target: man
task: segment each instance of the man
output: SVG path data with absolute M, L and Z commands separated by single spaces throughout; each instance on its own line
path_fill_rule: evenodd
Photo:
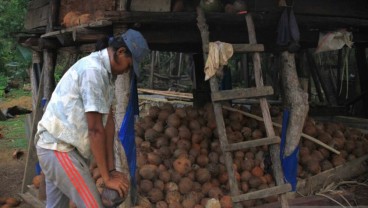
M 89 170 L 88 161 L 93 156 L 106 187 L 117 191 L 122 198 L 127 194 L 129 183 L 126 176 L 114 169 L 113 143 L 115 128 L 111 106 L 114 93 L 114 80 L 116 76 L 130 71 L 133 66 L 135 74 L 138 74 L 138 64 L 149 51 L 146 41 L 139 32 L 130 29 L 118 37 L 110 40 L 109 46 L 105 49 L 92 53 L 88 56 L 83 58 L 73 65 L 64 75 L 56 87 L 48 104 L 43 116 L 38 125 L 35 141 L 39 162 L 46 179 L 46 190 L 47 196 L 46 207 L 68 207 L 69 199 L 73 201 L 77 207 L 103 207 L 100 196 Z

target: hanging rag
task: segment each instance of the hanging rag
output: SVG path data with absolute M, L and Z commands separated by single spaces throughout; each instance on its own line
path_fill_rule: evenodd
M 284 174 L 284 178 L 285 182 L 290 183 L 291 187 L 292 187 L 292 191 L 296 191 L 297 181 L 298 156 L 299 154 L 299 147 L 295 148 L 295 150 L 289 156 L 285 156 L 284 153 L 285 148 L 286 144 L 286 133 L 288 124 L 289 116 L 289 112 L 286 108 L 283 113 L 282 126 L 281 138 L 280 149 L 280 156 L 282 168 Z
M 135 134 L 134 127 L 135 117 L 139 115 L 138 94 L 137 89 L 136 78 L 135 73 L 131 73 L 132 75 L 130 92 L 130 96 L 127 108 L 119 133 L 119 138 L 124 148 L 129 168 L 130 175 L 131 179 L 131 188 L 130 186 L 132 201 L 134 205 L 137 200 L 137 188 L 135 175 L 136 169 L 136 155 Z
M 299 43 L 300 37 L 300 33 L 298 25 L 292 8 L 288 9 L 289 8 L 285 8 L 281 16 L 278 27 L 278 33 L 276 43 L 281 46 L 287 46 L 288 51 L 293 53 L 299 50 L 300 46 Z
M 318 45 L 315 52 L 316 53 L 327 51 L 329 51 L 338 50 L 342 48 L 346 45 L 350 48 L 351 48 L 353 44 L 352 39 L 352 33 L 345 30 L 345 29 L 335 31 L 326 33 L 320 33 L 319 38 Z
M 222 66 L 227 65 L 229 59 L 232 57 L 233 53 L 233 49 L 232 44 L 231 44 L 218 41 L 214 42 L 210 42 L 209 45 L 209 50 L 208 57 L 206 62 L 204 72 L 205 70 L 205 81 L 206 81 L 216 74 L 216 73 L 222 69 Z

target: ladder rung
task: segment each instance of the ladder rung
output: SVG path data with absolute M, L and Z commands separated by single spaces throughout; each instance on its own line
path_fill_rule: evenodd
M 281 185 L 252 192 L 235 196 L 232 197 L 232 201 L 236 203 L 237 202 L 239 202 L 254 199 L 264 198 L 269 196 L 282 194 L 288 192 L 292 190 L 291 185 L 289 184 L 284 184 L 282 185 Z
M 279 136 L 275 136 L 273 137 L 269 137 L 247 141 L 235 143 L 229 144 L 224 146 L 224 151 L 233 151 L 250 148 L 251 147 L 255 147 L 259 146 L 272 144 L 279 143 L 281 141 Z
M 274 94 L 273 89 L 271 86 L 266 86 L 262 87 L 248 88 L 242 89 L 224 90 L 216 92 L 211 93 L 212 101 L 215 102 L 228 100 L 239 99 L 248 98 L 261 97 Z
M 233 48 L 233 51 L 237 53 L 255 52 L 263 52 L 264 50 L 264 45 L 262 44 L 232 44 Z M 207 53 L 209 52 L 209 51 L 207 44 L 205 47 L 205 51 L 203 52 Z

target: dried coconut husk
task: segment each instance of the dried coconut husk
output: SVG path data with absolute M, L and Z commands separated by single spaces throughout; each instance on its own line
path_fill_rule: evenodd
M 323 154 L 319 151 L 318 150 L 314 150 L 311 154 L 312 160 L 315 160 L 319 162 L 323 160 L 324 158 Z
M 306 167 L 307 167 L 307 171 L 314 175 L 319 173 L 321 172 L 321 168 L 319 164 L 319 161 L 316 160 L 312 158 L 312 159 L 308 161 Z
M 163 146 L 159 148 L 158 152 L 161 158 L 162 157 L 164 159 L 169 159 L 167 158 L 171 157 L 171 151 L 168 146 Z
M 251 172 L 252 174 L 253 175 L 257 177 L 260 177 L 264 175 L 264 172 L 262 168 L 258 166 L 257 166 L 253 168 Z
M 164 199 L 164 195 L 163 195 L 162 191 L 157 188 L 153 188 L 148 192 L 147 196 L 148 194 L 148 199 L 153 203 L 157 203 L 157 202 L 162 200 Z
M 250 176 L 252 177 L 248 180 L 248 182 L 251 188 L 257 188 L 262 184 L 262 180 L 258 177 L 254 176 Z
M 179 132 L 178 131 L 175 127 L 169 127 L 165 129 L 165 135 L 166 135 L 170 138 L 177 137 Z
M 253 167 L 254 169 L 255 164 L 253 159 L 248 159 L 246 158 L 241 164 L 240 166 L 242 170 L 252 171 Z
M 204 167 L 209 163 L 209 159 L 207 155 L 203 154 L 201 154 L 197 157 L 196 162 L 199 166 Z
M 17 199 L 13 197 L 10 197 L 5 200 L 6 204 L 10 206 L 11 207 L 15 207 L 19 205 L 21 203 L 20 200 Z
M 186 110 L 188 118 L 192 120 L 197 119 L 199 114 L 198 115 L 198 110 L 196 108 L 192 107 L 188 107 Z
M 154 106 L 150 107 L 148 111 L 148 115 L 152 117 L 153 119 L 157 119 L 159 114 L 161 110 L 158 106 Z
M 332 159 L 332 163 L 334 166 L 335 167 L 339 166 L 345 163 L 347 161 L 340 155 L 334 155 Z
M 165 183 L 161 180 L 155 180 L 154 183 L 154 187 L 160 189 L 158 190 L 164 191 Z
M 166 193 L 165 200 L 169 205 L 172 204 L 176 203 L 180 203 L 182 197 L 181 196 L 180 192 L 178 191 L 170 191 Z
M 151 152 L 151 145 L 149 141 L 143 141 L 140 146 L 140 150 L 143 152 Z
M 198 120 L 190 120 L 189 123 L 189 128 L 193 131 L 200 130 L 201 128 L 201 126 Z
M 178 137 L 181 139 L 190 140 L 193 136 L 191 132 L 188 128 L 184 127 L 186 128 L 183 128 L 179 129 L 179 132 Z
M 178 185 L 179 189 L 179 191 L 181 194 L 185 194 L 189 193 L 192 189 L 193 185 L 193 181 L 190 178 L 186 177 L 182 177 L 184 178 L 181 178 Z
M 323 160 L 321 163 L 321 171 L 325 171 L 333 168 L 334 167 L 332 163 L 328 160 Z
M 174 106 L 170 103 L 164 103 L 161 107 L 162 110 L 166 110 L 167 111 L 171 114 L 175 112 L 175 110 Z
M 166 110 L 161 110 L 158 115 L 158 119 L 157 120 L 159 121 L 166 122 L 167 119 L 171 113 Z
M 163 133 L 164 129 L 164 123 L 161 121 L 159 121 L 155 123 L 152 128 L 153 129 L 157 132 L 159 133 Z
M 209 162 L 212 163 L 218 163 L 219 159 L 219 156 L 217 152 L 210 152 L 208 155 Z
M 228 195 L 223 196 L 220 200 L 220 203 L 222 208 L 232 208 L 233 206 L 232 200 L 230 196 Z
M 157 139 L 160 135 L 160 133 L 151 128 L 149 130 L 148 128 L 145 132 L 144 137 L 146 141 L 152 142 L 156 140 L 156 137 Z
M 162 163 L 162 159 L 161 158 L 157 153 L 151 152 L 149 153 L 147 153 L 147 159 L 148 163 L 152 164 L 157 166 Z
M 240 131 L 243 136 L 246 140 L 250 140 L 252 137 L 252 129 L 248 127 L 242 127 L 242 129 Z
M 203 140 L 204 139 L 201 133 L 193 133 L 191 137 L 192 144 L 193 143 L 200 144 Z
M 318 132 L 315 126 L 310 124 L 309 125 L 305 125 L 303 129 L 303 133 L 304 133 L 310 136 L 315 137 L 318 135 Z
M 165 184 L 165 193 L 167 193 L 173 191 L 178 191 L 179 189 L 177 184 L 173 182 L 169 182 Z
M 187 198 L 183 199 L 182 203 L 181 203 L 183 207 L 184 208 L 193 208 L 195 205 L 195 201 L 192 201 L 194 200 L 190 198 Z
M 184 139 L 180 139 L 177 143 L 177 148 L 179 149 L 183 149 L 187 151 L 188 153 L 189 149 L 190 151 L 191 145 L 190 141 Z
M 241 174 L 240 178 L 242 182 L 243 181 L 244 182 L 248 182 L 249 180 L 252 176 L 251 172 L 247 170 L 244 170 Z
M 176 158 L 184 157 L 188 158 L 188 151 L 186 149 L 182 148 L 178 148 L 174 151 L 173 155 L 175 159 Z
M 259 139 L 263 137 L 263 132 L 261 130 L 257 129 L 255 129 L 252 133 L 252 139 Z
M 160 201 L 156 203 L 156 208 L 168 208 L 168 204 L 164 201 Z
M 32 182 L 32 183 L 37 190 L 40 186 L 41 180 L 42 179 L 41 175 L 37 175 L 33 177 Z
M 330 151 L 324 148 L 325 147 L 321 147 L 317 149 L 319 150 L 318 151 L 323 155 L 323 158 L 329 158 L 330 156 Z
M 153 184 L 151 180 L 144 179 L 140 181 L 139 186 L 140 191 L 145 192 L 143 193 L 147 193 L 153 188 Z
M 150 164 L 146 164 L 142 166 L 139 170 L 139 174 L 142 178 L 147 179 L 151 179 L 149 180 L 156 178 L 157 176 L 157 166 L 155 165 Z
M 357 147 L 353 150 L 352 154 L 356 156 L 358 158 L 364 155 L 365 151 L 363 150 L 363 146 L 358 146 L 357 144 Z
M 214 187 L 208 191 L 208 195 L 210 199 L 211 198 L 220 199 L 223 195 L 223 194 L 222 190 L 218 187 Z
M 173 166 L 175 171 L 181 175 L 185 175 L 187 173 L 191 170 L 191 164 L 190 160 L 186 157 L 180 157 L 174 161 Z
M 186 118 L 187 116 L 187 111 L 186 113 L 185 109 L 181 108 L 177 108 L 175 111 L 175 115 L 176 114 L 181 118 Z
M 134 127 L 135 131 L 135 135 L 142 138 L 143 136 L 144 138 L 144 130 L 140 125 L 136 123 Z
M 345 143 L 345 145 L 344 149 L 349 153 L 350 153 L 354 150 L 356 146 L 355 147 L 355 142 L 351 140 L 347 140 Z
M 212 136 L 212 132 L 211 128 L 210 128 L 206 126 L 202 126 L 201 128 L 202 136 L 207 139 L 211 138 Z
M 249 186 L 247 182 L 242 182 L 241 184 L 241 188 L 240 188 L 243 193 L 247 193 L 249 190 Z
M 192 170 L 186 174 L 187 177 L 193 181 L 195 180 L 195 172 L 192 168 Z
M 210 170 L 208 170 L 204 168 L 199 168 L 195 173 L 195 177 L 196 181 L 197 181 L 201 184 L 202 184 L 209 181 L 211 179 L 211 175 L 209 171 Z
M 169 126 L 177 128 L 181 125 L 181 121 L 179 116 L 175 114 L 172 114 L 168 116 L 167 121 L 168 126 Z
M 220 173 L 220 165 L 216 163 L 209 163 L 206 167 L 207 169 L 210 173 L 212 177 L 217 177 Z

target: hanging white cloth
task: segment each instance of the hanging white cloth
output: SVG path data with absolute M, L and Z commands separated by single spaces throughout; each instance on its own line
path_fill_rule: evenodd
M 216 72 L 222 69 L 222 66 L 227 65 L 229 59 L 232 57 L 233 53 L 233 49 L 232 44 L 231 44 L 218 41 L 214 42 L 210 42 L 209 45 L 209 50 L 208 57 L 206 62 L 204 72 L 205 70 L 205 81 L 206 81 L 216 74 Z

